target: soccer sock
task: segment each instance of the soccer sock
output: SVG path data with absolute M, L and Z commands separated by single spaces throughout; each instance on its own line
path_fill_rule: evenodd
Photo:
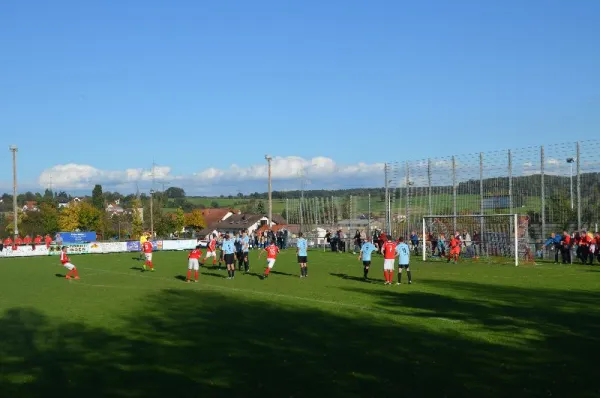
M 75 277 L 76 277 L 80 276 L 78 274 L 77 268 L 74 268 L 73 271 Z
M 399 269 L 398 278 L 398 283 L 401 283 L 402 273 L 401 269 L 400 271 Z
M 265 275 L 269 275 L 270 269 L 268 266 L 265 270 Z
M 246 260 L 244 263 L 246 273 L 249 269 L 249 261 Z
M 393 277 L 394 271 L 389 271 L 389 282 L 392 283 L 393 281 Z
M 198 280 L 199 276 L 199 271 L 196 270 L 195 273 L 195 280 Z
M 153 269 L 153 264 L 150 260 L 149 262 L 149 268 L 152 269 Z
M 231 272 L 232 275 L 230 276 L 234 277 L 235 275 L 235 267 L 234 267 Z
M 216 261 L 213 257 L 212 265 L 213 263 L 213 266 L 216 265 Z
M 304 267 L 304 273 L 306 277 L 308 273 L 308 271 L 307 266 Z
M 191 270 L 188 270 L 187 273 L 187 280 L 189 281 L 191 278 Z
M 407 272 L 408 281 L 410 282 L 412 281 L 411 272 L 409 269 Z
M 370 267 L 366 266 L 364 268 L 364 277 L 367 278 L 368 274 L 369 268 Z
M 389 282 L 389 274 L 387 270 L 384 270 L 384 277 L 386 282 Z
M 66 277 L 71 277 L 73 272 L 73 270 L 70 270 L 66 275 Z

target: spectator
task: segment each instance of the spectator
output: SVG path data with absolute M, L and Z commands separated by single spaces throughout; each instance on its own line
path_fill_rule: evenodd
M 14 250 L 17 250 L 18 247 L 23 245 L 23 241 L 21 237 L 19 236 L 18 235 L 15 239 L 15 241 L 13 247 Z
M 44 241 L 45 243 L 47 248 L 49 249 L 51 242 L 52 244 L 52 239 L 49 234 L 46 234 L 45 239 L 44 237 Z
M 34 239 L 34 245 L 33 243 L 32 249 L 35 250 L 37 246 L 41 245 L 42 241 L 42 237 L 39 235 L 37 235 Z
M 418 256 L 418 251 L 419 241 L 418 234 L 417 236 L 416 231 L 412 231 L 410 236 L 410 240 L 414 250 L 416 256 L 417 254 Z
M 28 246 L 32 244 L 32 238 L 28 235 L 26 235 L 23 240 L 23 244 L 26 246 Z
M 559 254 L 561 251 L 561 239 L 562 241 L 560 234 L 552 233 L 550 237 L 545 241 L 544 247 L 548 247 L 552 248 L 550 249 L 555 251 L 554 256 L 554 263 L 558 265 Z
M 361 238 L 361 234 L 359 230 L 356 230 L 354 237 L 354 245 L 353 254 L 355 254 L 360 251 L 360 249 L 362 245 Z
M 472 241 L 471 236 L 466 229 L 463 232 L 463 236 L 462 236 L 464 244 L 466 248 L 466 256 L 469 257 L 474 257 L 475 255 L 472 245 Z

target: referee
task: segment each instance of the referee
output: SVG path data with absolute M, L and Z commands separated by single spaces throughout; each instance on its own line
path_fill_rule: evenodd
M 223 241 L 222 246 L 222 251 L 224 254 L 224 258 L 228 273 L 228 279 L 233 279 L 235 275 L 235 247 L 233 239 L 230 239 L 229 235 L 226 234 Z

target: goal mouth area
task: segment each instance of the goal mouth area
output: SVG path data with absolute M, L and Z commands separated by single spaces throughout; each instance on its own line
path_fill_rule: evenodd
M 529 218 L 523 215 L 515 214 L 473 214 L 471 215 L 427 215 L 422 218 L 422 233 L 424 244 L 422 252 L 423 261 L 437 258 L 449 260 L 468 259 L 489 263 L 502 264 L 511 263 L 517 266 L 521 263 L 535 263 L 535 254 L 529 246 L 528 231 Z M 453 241 L 454 236 L 458 238 Z

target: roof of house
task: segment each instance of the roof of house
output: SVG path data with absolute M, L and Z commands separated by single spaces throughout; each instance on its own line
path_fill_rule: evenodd
M 287 225 L 285 224 L 279 224 L 271 226 L 271 229 L 273 232 L 277 232 L 282 229 L 287 229 Z M 256 233 L 259 234 L 260 234 L 269 229 L 268 225 L 264 225 L 257 229 Z
M 246 229 L 254 224 L 264 217 L 263 215 L 249 214 L 234 214 L 229 217 L 225 220 L 210 226 L 210 228 L 214 229 L 227 230 Z
M 223 208 L 219 208 L 215 209 L 205 209 L 201 211 L 207 226 L 210 226 L 219 222 L 232 210 Z
M 271 221 L 276 224 L 287 224 L 287 220 L 280 215 L 274 214 L 273 213 L 272 219 Z

